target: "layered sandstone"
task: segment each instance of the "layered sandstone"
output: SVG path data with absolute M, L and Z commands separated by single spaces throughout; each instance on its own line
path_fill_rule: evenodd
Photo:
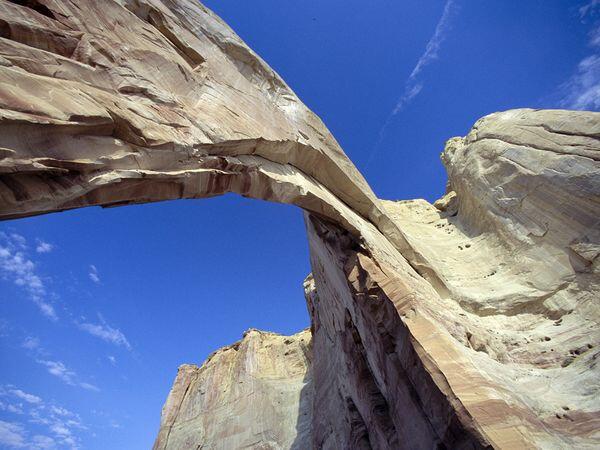
M 450 448 L 466 448 L 473 444 L 462 440 L 469 421 L 460 415 L 475 418 L 473 425 L 486 437 L 485 445 L 501 448 L 595 448 L 598 444 L 600 370 L 597 366 L 600 338 L 599 276 L 597 270 L 600 193 L 600 113 L 518 110 L 488 116 L 477 123 L 467 138 L 450 139 L 442 156 L 449 173 L 448 194 L 434 206 L 424 201 L 384 202 L 385 207 L 440 282 L 425 297 L 416 290 L 414 280 L 358 249 L 338 248 L 344 239 L 328 226 L 313 220 L 308 228 L 316 287 L 312 296 L 314 354 L 334 346 L 337 362 L 329 358 L 322 369 L 316 357 L 313 369 L 317 402 L 327 398 L 331 412 L 342 406 L 335 396 L 319 395 L 319 387 L 341 368 L 352 367 L 357 348 L 363 348 L 369 363 L 358 386 L 348 383 L 356 369 L 349 369 L 340 388 L 341 397 L 362 401 L 363 439 L 375 448 L 425 448 L 440 444 L 435 435 Z M 327 436 L 333 415 L 325 414 L 314 419 L 314 436 Z M 348 431 L 319 442 L 320 446 L 332 448 Z M 353 421 L 351 413 L 336 428 L 340 430 Z M 359 388 L 373 385 L 370 399 Z M 544 232 L 537 233 L 536 222 L 544 225 Z M 381 425 L 367 421 L 386 417 Z M 356 346 L 345 346 L 354 339 Z M 333 279 L 344 280 L 334 286 Z
M 245 196 L 296 205 L 304 209 L 313 273 L 304 283 L 311 319 L 312 350 L 292 336 L 297 353 L 285 355 L 286 338 L 251 332 L 240 343 L 218 353 L 201 367 L 183 366 L 163 412 L 157 448 L 217 448 L 224 439 L 228 448 L 423 448 L 596 448 L 600 443 L 600 374 L 596 362 L 600 346 L 598 300 L 600 237 L 600 113 L 520 110 L 494 114 L 479 120 L 467 137 L 450 140 L 442 156 L 449 176 L 448 194 L 433 206 L 424 201 L 379 201 L 320 120 L 299 100 L 290 88 L 214 14 L 194 0 L 0 0 L 0 218 L 9 219 L 87 206 L 114 206 L 181 198 L 199 198 L 234 192 Z M 250 407 L 259 403 L 263 416 Z
M 242 340 L 228 347 L 223 348 L 212 354 L 202 366 L 184 365 L 180 367 L 173 387 L 163 409 L 160 432 L 154 446 L 156 450 L 177 448 L 186 449 L 206 448 L 227 450 L 236 448 L 291 449 L 305 449 L 311 446 L 312 396 L 310 332 L 304 331 L 289 337 L 251 329 L 245 332 Z
M 502 448 L 595 448 L 598 443 L 600 371 L 596 364 L 600 342 L 599 280 L 598 273 L 600 202 L 600 168 L 597 160 L 600 114 L 559 111 L 515 110 L 488 116 L 477 123 L 467 137 L 450 139 L 442 156 L 449 174 L 448 193 L 434 205 L 422 200 L 383 202 L 384 207 L 436 277 L 435 290 L 424 291 L 404 265 L 388 266 L 391 257 L 374 256 L 348 233 L 309 214 L 307 218 L 313 273 L 304 284 L 311 318 L 314 350 L 313 371 L 314 414 L 312 424 L 313 448 L 429 448 L 443 444 L 449 448 L 497 447 Z

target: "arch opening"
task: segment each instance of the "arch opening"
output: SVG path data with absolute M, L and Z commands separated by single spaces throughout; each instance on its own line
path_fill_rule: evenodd
M 38 303 L 32 302 L 28 291 L 20 286 L 2 287 L 17 303 L 3 316 L 17 330 L 3 353 L 11 358 L 24 352 L 20 346 L 28 339 L 41 347 L 26 350 L 26 357 L 13 365 L 12 370 L 31 373 L 31 379 L 19 387 L 27 392 L 54 393 L 62 407 L 79 415 L 82 425 L 97 428 L 102 421 L 90 415 L 89 409 L 103 409 L 107 421 L 117 425 L 107 436 L 111 443 L 126 448 L 145 442 L 145 447 L 151 447 L 159 428 L 159 412 L 172 385 L 176 368 L 183 364 L 201 365 L 210 354 L 239 340 L 252 328 L 266 332 L 244 339 L 254 346 L 259 338 L 286 351 L 302 343 L 284 344 L 284 338 L 300 332 L 310 326 L 301 282 L 310 271 L 304 226 L 300 211 L 290 206 L 249 200 L 234 194 L 201 201 L 179 201 L 110 209 L 91 208 L 6 222 L 2 223 L 2 234 L 25 237 L 27 246 L 18 250 L 37 267 L 33 274 L 43 280 L 45 290 Z M 75 375 L 69 382 L 52 375 L 41 361 L 59 362 Z M 55 317 L 45 317 L 38 309 L 42 301 L 53 308 Z M 295 375 L 294 380 L 300 392 L 308 381 Z M 49 250 L 39 253 L 35 250 L 41 243 Z M 281 342 L 271 332 L 283 335 Z M 61 346 L 70 341 L 68 352 Z

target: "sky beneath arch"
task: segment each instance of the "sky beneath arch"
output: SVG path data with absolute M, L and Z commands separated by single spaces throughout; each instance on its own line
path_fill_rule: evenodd
M 157 432 L 160 411 L 180 363 L 200 363 L 209 353 L 240 338 L 243 331 L 251 327 L 291 334 L 309 325 L 301 287 L 303 278 L 310 271 L 302 214 L 292 207 L 229 196 L 199 201 L 183 201 L 105 210 L 96 208 L 0 223 L 0 448 L 149 449 Z M 395 199 L 422 198 L 434 200 L 444 192 L 445 174 L 438 157 L 447 138 L 466 134 L 473 123 L 486 113 L 518 107 L 600 109 L 600 1 L 596 0 L 390 0 L 354 1 L 208 0 L 204 3 L 216 12 L 287 81 L 303 101 L 321 117 L 380 197 Z

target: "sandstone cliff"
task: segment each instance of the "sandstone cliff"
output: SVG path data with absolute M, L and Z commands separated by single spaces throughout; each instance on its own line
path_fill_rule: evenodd
M 311 447 L 312 391 L 310 364 L 310 331 L 305 331 L 289 337 L 249 329 L 242 340 L 211 355 L 202 366 L 184 365 L 180 367 L 172 390 L 164 406 L 160 432 L 154 446 L 156 450 L 176 448 L 187 449 L 210 448 L 215 449 L 252 448 L 275 449 L 285 448 L 301 450 Z
M 424 200 L 386 201 L 382 204 L 427 266 L 436 293 L 421 298 L 407 290 L 407 274 L 392 276 L 394 269 L 376 264 L 352 237 L 317 219 L 307 218 L 314 274 L 304 282 L 311 317 L 314 343 L 313 380 L 306 395 L 313 396 L 314 408 L 312 426 L 314 448 L 430 448 L 443 442 L 450 448 L 490 446 L 505 448 L 593 448 L 598 444 L 600 371 L 596 364 L 600 342 L 599 313 L 600 280 L 598 276 L 600 197 L 599 144 L 600 114 L 558 111 L 517 110 L 490 115 L 477 123 L 467 137 L 450 139 L 442 156 L 449 174 L 448 193 L 433 206 Z M 478 415 L 487 425 L 486 440 L 473 445 L 471 431 L 461 423 L 460 414 Z
M 184 365 L 163 412 L 157 448 L 219 448 L 224 438 L 230 447 L 296 448 L 597 448 L 600 444 L 599 302 L 600 114 L 588 112 L 515 110 L 481 118 L 467 137 L 450 140 L 442 156 L 449 175 L 448 194 L 433 206 L 423 201 L 379 201 L 320 120 L 302 104 L 288 86 L 214 14 L 194 0 L 0 0 L 0 218 L 8 219 L 87 206 L 115 206 L 180 198 L 199 198 L 233 192 L 255 198 L 294 204 L 304 209 L 313 273 L 304 284 L 311 318 L 312 356 L 297 337 L 290 338 L 297 352 L 286 355 L 284 338 L 252 332 L 238 345 L 220 352 L 199 369 Z M 261 416 L 243 398 L 261 406 Z
M 342 441 L 344 448 L 431 448 L 442 443 L 449 448 L 493 447 L 502 448 L 595 448 L 598 444 L 600 370 L 595 363 L 600 353 L 598 261 L 600 206 L 600 113 L 519 110 L 491 115 L 479 121 L 467 137 L 450 140 L 442 156 L 449 173 L 448 194 L 434 206 L 422 200 L 383 203 L 426 267 L 415 266 L 429 280 L 434 292 L 425 290 L 411 274 L 349 242 L 344 235 L 315 219 L 308 223 L 314 281 L 309 301 L 313 323 L 315 411 L 330 413 L 314 417 L 313 432 L 316 447 L 333 448 Z M 334 414 L 350 401 L 344 421 Z M 335 382 L 340 395 L 331 395 L 332 376 L 344 380 Z M 320 352 L 333 347 L 332 357 L 320 358 Z M 472 436 L 480 432 L 480 440 L 474 444 Z

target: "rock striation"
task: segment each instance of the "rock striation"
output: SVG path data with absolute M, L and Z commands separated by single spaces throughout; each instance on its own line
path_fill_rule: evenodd
M 306 330 L 289 337 L 252 329 L 244 333 L 243 339 L 212 354 L 202 366 L 184 365 L 180 367 L 173 387 L 163 409 L 160 431 L 154 446 L 155 450 L 176 448 L 187 449 L 207 448 L 224 450 L 238 448 L 282 449 L 305 449 L 311 447 L 312 395 L 310 332 Z
M 194 0 L 0 0 L 0 219 L 11 219 L 87 206 L 116 206 L 172 199 L 210 197 L 232 191 L 248 197 L 293 204 L 304 210 L 313 271 L 304 284 L 312 329 L 289 338 L 251 330 L 240 342 L 218 352 L 200 367 L 182 366 L 166 403 L 155 448 L 273 448 L 362 449 L 597 448 L 600 444 L 600 305 L 600 113 L 520 109 L 489 115 L 477 122 L 467 137 L 450 139 L 441 157 L 448 171 L 448 193 L 433 205 L 421 200 L 392 202 L 378 199 L 320 120 L 303 104 L 281 78 L 209 10 Z

